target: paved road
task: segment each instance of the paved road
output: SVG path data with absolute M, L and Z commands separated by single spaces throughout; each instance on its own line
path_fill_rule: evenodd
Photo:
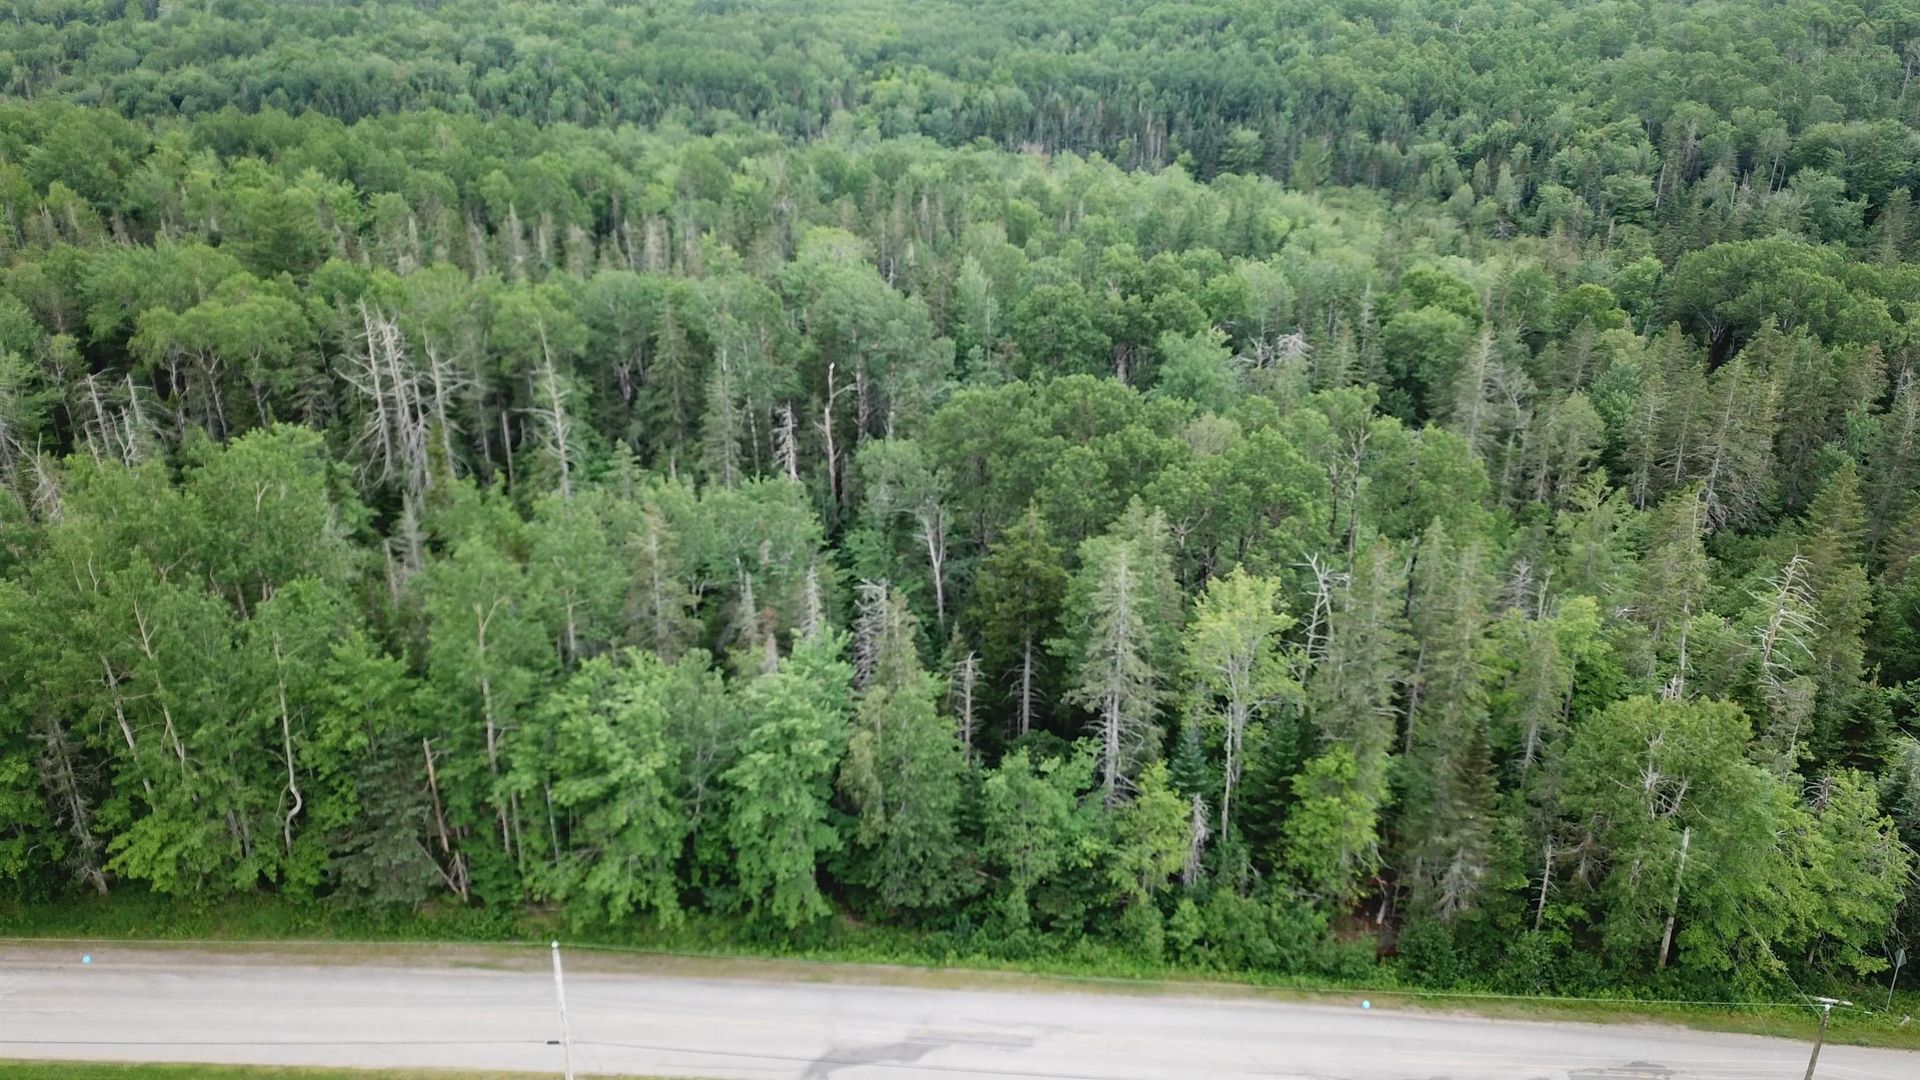
M 608 969 L 608 963 L 582 954 L 569 967 L 566 990 L 580 1071 L 769 1080 L 1271 1080 L 1798 1080 L 1806 1064 L 1803 1043 L 1660 1027 L 1541 1023 L 1257 1000 L 791 981 Z M 0 1057 L 377 1066 L 435 1066 L 560 1072 L 554 985 L 537 955 L 483 959 L 406 952 L 387 959 L 292 952 L 272 955 L 103 948 L 83 967 L 78 946 L 0 947 Z M 1920 1054 L 1829 1046 L 1819 1075 L 1830 1080 L 1916 1080 Z

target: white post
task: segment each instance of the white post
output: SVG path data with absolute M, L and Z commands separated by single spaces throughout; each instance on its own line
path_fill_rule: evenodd
M 557 940 L 551 943 L 551 954 L 558 1006 L 561 1022 L 565 1080 L 574 1080 L 573 1064 L 571 1054 L 571 1036 L 567 1016 L 560 952 Z

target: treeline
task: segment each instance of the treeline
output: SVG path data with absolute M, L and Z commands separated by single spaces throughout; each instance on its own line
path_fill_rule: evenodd
M 681 126 L 707 134 L 742 124 L 792 140 L 848 128 L 889 137 L 922 134 L 954 147 L 981 140 L 1004 149 L 1101 154 L 1130 168 L 1185 163 L 1205 178 L 1220 172 L 1268 173 L 1306 191 L 1327 183 L 1366 185 L 1473 209 L 1481 226 L 1503 232 L 1530 215 L 1593 234 L 1623 227 L 1687 226 L 1673 238 L 1694 241 L 1779 201 L 1817 214 L 1836 232 L 1894 204 L 1905 228 L 1915 164 L 1913 80 L 1920 16 L 1900 3 L 1436 2 L 1040 2 L 882 4 L 873 0 L 552 4 L 490 0 L 312 5 L 236 0 L 199 8 L 120 0 L 39 0 L 19 6 L 5 43 L 6 90 L 23 100 L 57 97 L 143 119 L 276 109 L 353 120 L 425 109 L 546 124 Z
M 1748 95 L 1709 103 L 1697 142 L 1673 156 L 1665 130 L 1598 119 L 1656 54 L 1690 56 L 1614 5 L 1552 17 L 1588 37 L 1423 6 L 1340 24 L 1480 42 L 1527 34 L 1529 49 L 1485 61 L 1444 106 L 1384 98 L 1393 137 L 1452 124 L 1505 85 L 1501 111 L 1548 126 L 1523 168 L 1450 149 L 1421 179 L 1370 171 L 1363 156 L 1302 176 L 1280 137 L 1230 167 L 1126 155 L 1108 131 L 1073 138 L 888 125 L 869 95 L 890 74 L 880 50 L 922 51 L 971 87 L 996 83 L 925 30 L 954 12 L 937 4 L 893 44 L 857 4 L 814 6 L 851 56 L 840 80 L 730 47 L 734 63 L 806 83 L 825 112 L 620 95 L 621 111 L 544 110 L 572 100 L 551 85 L 492 102 L 470 96 L 505 70 L 601 72 L 618 27 L 661 19 L 654 51 L 693 54 L 679 36 L 757 19 L 783 26 L 778 5 L 600 9 L 228 6 L 25 15 L 6 33 L 17 57 L 47 40 L 61 60 L 18 61 L 34 97 L 0 106 L 0 887 L 28 897 L 145 887 L 193 901 L 261 891 L 348 905 L 549 905 L 582 924 L 737 916 L 761 933 L 813 933 L 837 911 L 1024 956 L 1105 941 L 1154 959 L 1232 969 L 1358 973 L 1386 943 L 1432 983 L 1464 977 L 1519 990 L 1839 985 L 1882 969 L 1916 926 L 1910 891 L 1920 841 L 1920 272 L 1906 262 L 1910 144 L 1895 77 L 1842 92 L 1850 57 L 1898 71 L 1897 19 L 1834 30 L 1818 62 L 1754 62 Z M 249 69 L 326 27 L 386 36 L 425 72 L 442 49 L 465 58 L 444 99 L 265 92 Z M 1407 79 L 1419 65 L 1362 63 L 1375 46 L 1290 30 L 1284 50 L 1236 19 L 1195 36 L 1193 7 L 1129 12 L 1031 47 L 1065 69 L 1156 32 L 1269 61 L 1313 44 L 1369 79 Z M 1814 16 L 1790 7 L 1687 8 L 1754 57 Z M 1763 92 L 1785 125 L 1770 165 L 1707 115 Z M 580 53 L 530 66 L 500 43 L 486 65 L 465 37 L 535 23 Z M 102 23 L 178 41 L 120 61 Z M 1078 16 L 1017 12 L 992 34 L 1041 34 Z M 1151 84 L 1084 83 L 1103 117 Z M 382 50 L 308 46 L 302 55 L 372 64 Z M 1295 83 L 1258 90 L 1263 109 L 1301 109 Z M 1598 154 L 1584 117 L 1641 148 Z M 207 89 L 141 97 L 140 81 L 198 79 Z

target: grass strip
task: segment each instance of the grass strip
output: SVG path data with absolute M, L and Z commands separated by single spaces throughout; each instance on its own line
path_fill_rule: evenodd
M 939 987 L 1271 998 L 1440 1011 L 1509 1019 L 1603 1023 L 1661 1023 L 1702 1030 L 1811 1040 L 1818 1026 L 1817 1012 L 1795 1001 L 1739 1003 L 1667 1001 L 1629 996 L 1572 997 L 1426 989 L 1394 984 L 1389 969 L 1374 968 L 1357 978 L 1190 969 L 1146 962 L 1085 940 L 1062 952 L 1010 958 L 939 946 L 938 938 L 832 920 L 807 941 L 764 940 L 725 919 L 691 918 L 675 931 L 640 923 L 621 932 L 574 932 L 536 912 L 515 912 L 510 919 L 463 909 L 379 916 L 316 905 L 246 898 L 205 906 L 181 905 L 135 894 L 104 902 L 80 897 L 58 905 L 0 906 L 0 939 L 107 941 L 152 945 L 229 944 L 316 952 L 313 958 L 395 959 L 383 946 L 418 947 L 420 962 L 494 963 L 475 951 L 495 946 L 494 958 L 503 965 L 544 965 L 546 940 L 557 935 L 575 956 L 604 958 L 607 970 L 622 970 L 621 956 L 653 973 L 812 981 L 839 981 Z M 1862 987 L 1860 1008 L 1835 1010 L 1827 1037 L 1829 1042 L 1920 1051 L 1920 994 L 1903 990 L 1886 1009 L 1885 998 Z
M 413 1069 L 402 1070 L 188 1064 L 105 1063 L 57 1061 L 24 1061 L 0 1060 L 0 1080 L 536 1080 L 550 1080 L 550 1074 L 514 1072 Z

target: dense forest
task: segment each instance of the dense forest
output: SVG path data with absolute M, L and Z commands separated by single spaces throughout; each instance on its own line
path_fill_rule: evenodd
M 1869 978 L 1920 928 L 1920 354 L 1918 9 L 1895 3 L 1459 0 L 396 2 L 22 0 L 0 34 L 0 896 L 33 902 L 135 890 L 198 904 L 251 893 L 356 909 L 541 909 L 582 928 L 721 919 L 763 939 L 802 940 L 839 921 L 898 927 L 1011 960 L 1096 947 L 1194 968 L 1365 976 L 1386 951 L 1409 979 L 1533 992 L 1765 993 Z

